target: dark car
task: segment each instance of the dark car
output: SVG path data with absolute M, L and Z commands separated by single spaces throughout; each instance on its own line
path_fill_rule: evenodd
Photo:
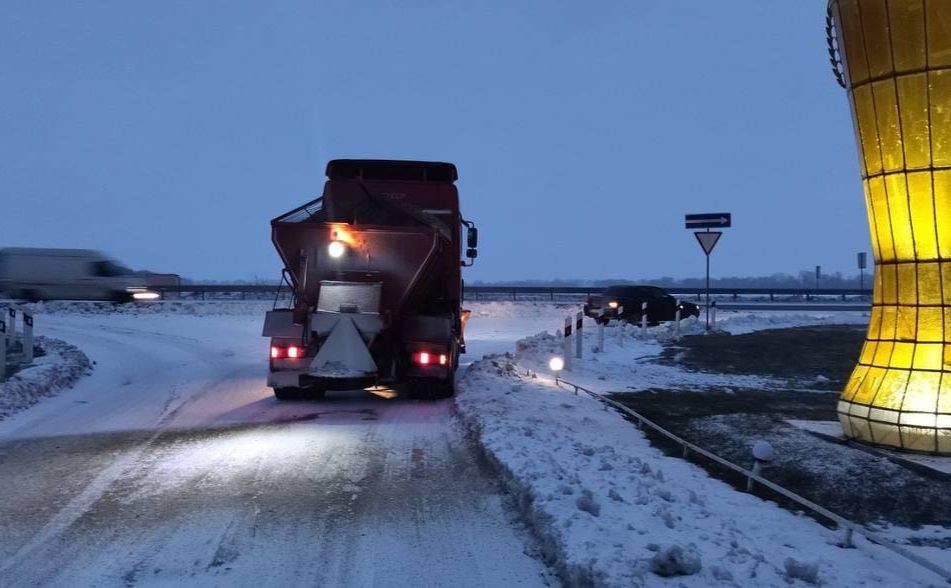
M 643 303 L 647 302 L 647 325 L 656 325 L 661 322 L 675 320 L 678 303 L 676 299 L 661 288 L 650 286 L 611 286 L 599 294 L 589 297 L 583 308 L 585 315 L 594 318 L 599 322 L 606 323 L 613 319 L 621 319 L 631 323 L 640 323 Z M 696 304 L 680 301 L 681 319 L 690 316 L 699 316 L 700 310 Z

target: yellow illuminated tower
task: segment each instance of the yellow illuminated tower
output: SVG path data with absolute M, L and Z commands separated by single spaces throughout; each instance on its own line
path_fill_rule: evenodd
M 838 413 L 846 436 L 871 443 L 925 452 L 951 454 L 951 0 L 831 0 L 828 7 L 831 27 L 830 49 L 840 82 L 847 89 L 856 132 L 873 252 L 876 261 L 872 312 L 866 340 L 860 359 L 838 403 Z

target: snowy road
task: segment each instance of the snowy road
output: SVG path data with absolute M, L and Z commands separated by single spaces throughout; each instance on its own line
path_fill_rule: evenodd
M 260 335 L 261 315 L 176 317 L 172 316 L 48 315 L 37 317 L 38 332 L 79 345 L 98 366 L 75 388 L 0 423 L 0 469 L 4 498 L 0 503 L 0 585 L 114 585 L 194 583 L 209 585 L 542 585 L 553 582 L 550 573 L 535 557 L 531 537 L 515 520 L 491 473 L 483 466 L 453 417 L 453 402 L 424 403 L 361 393 L 344 393 L 320 402 L 278 404 L 264 385 L 266 342 Z M 511 347 L 516 338 L 553 326 L 554 318 L 543 316 L 515 321 L 477 316 L 471 323 L 470 359 Z

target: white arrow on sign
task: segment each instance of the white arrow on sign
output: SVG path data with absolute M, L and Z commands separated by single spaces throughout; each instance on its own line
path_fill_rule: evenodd
M 686 224 L 690 225 L 703 224 L 713 222 L 718 222 L 722 225 L 726 224 L 729 220 L 725 217 L 721 217 L 717 218 L 710 218 L 692 219 L 686 220 Z
M 715 231 L 699 231 L 694 233 L 706 255 L 710 255 L 723 232 Z

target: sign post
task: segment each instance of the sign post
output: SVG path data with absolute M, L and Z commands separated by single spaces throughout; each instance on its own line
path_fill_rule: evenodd
M 710 231 L 710 228 L 726 228 L 731 227 L 731 213 L 709 213 L 705 214 L 685 214 L 685 225 L 687 229 L 706 229 L 702 231 L 695 231 L 694 234 L 706 257 L 705 302 L 706 331 L 710 331 L 710 255 L 722 234 L 722 231 Z
M 819 285 L 821 276 L 821 266 L 817 265 L 815 269 L 816 289 L 817 290 L 819 289 Z
M 857 264 L 860 271 L 860 289 L 864 291 L 864 271 L 867 267 L 867 263 L 866 252 L 859 252 L 857 255 Z

